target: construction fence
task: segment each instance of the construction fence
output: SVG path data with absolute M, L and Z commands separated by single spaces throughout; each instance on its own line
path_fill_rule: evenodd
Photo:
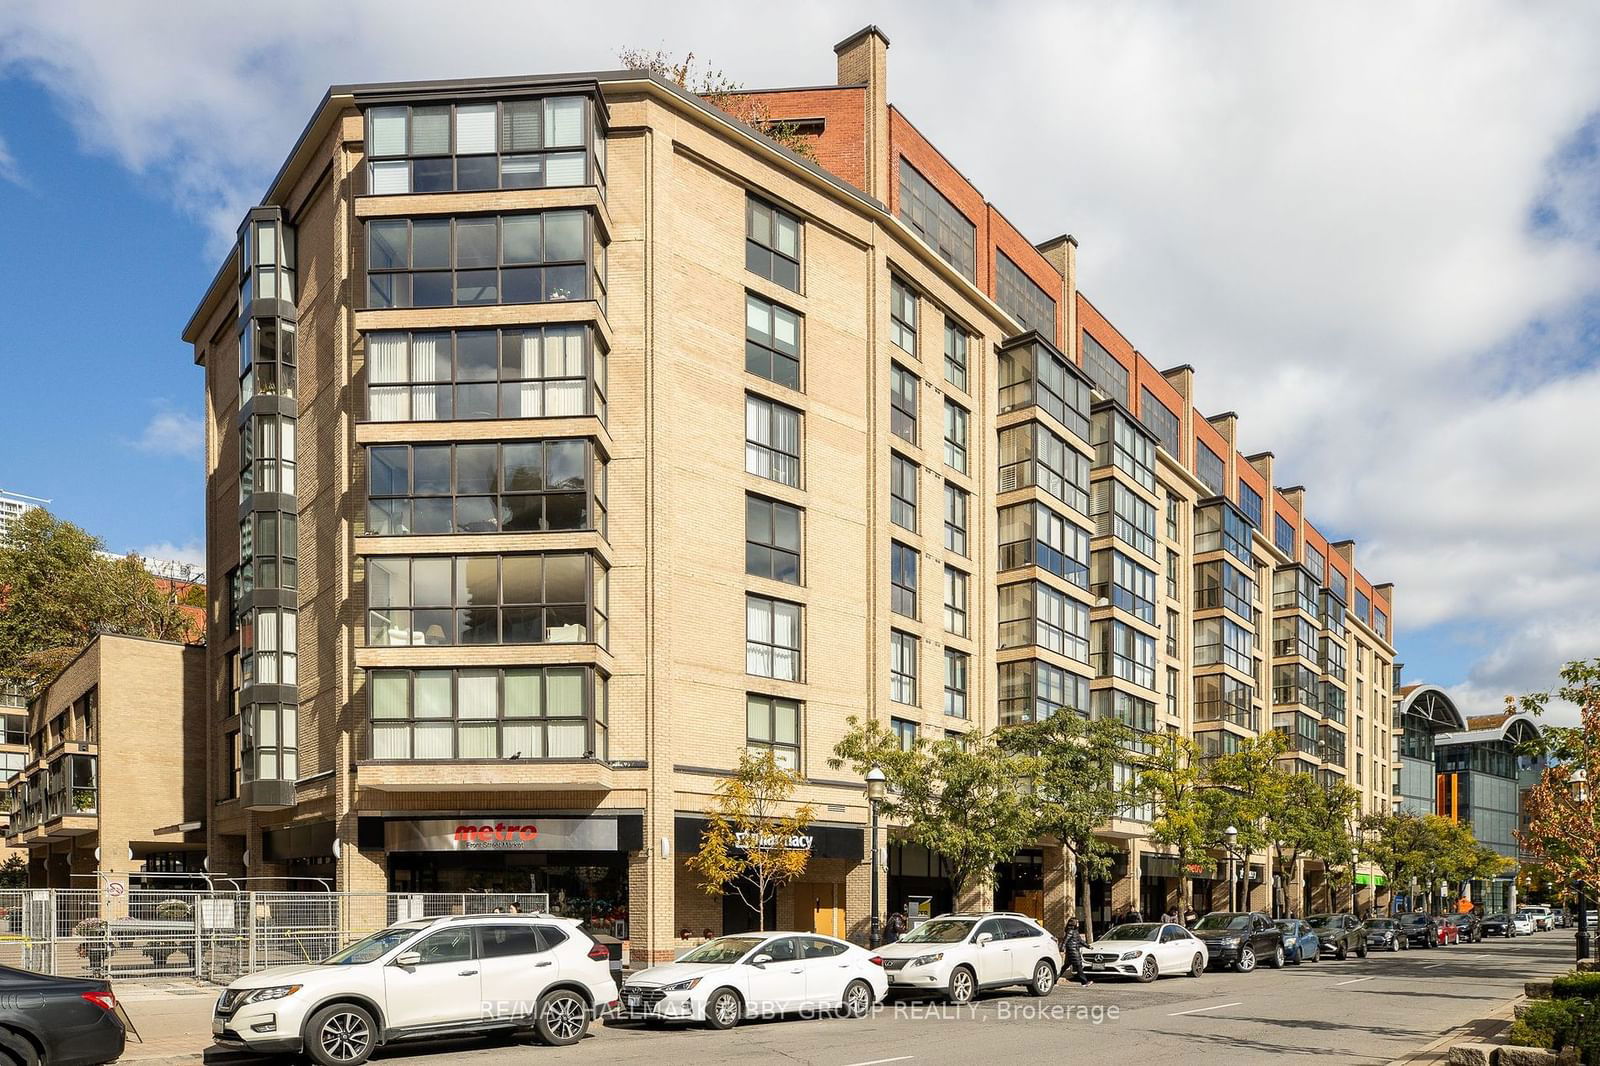
M 0 963 L 58 976 L 111 978 L 196 977 L 224 984 L 241 975 L 276 965 L 316 962 L 375 931 L 402 920 L 450 915 L 544 911 L 549 899 L 542 894 L 377 893 L 129 890 L 114 895 L 93 889 L 0 889 Z

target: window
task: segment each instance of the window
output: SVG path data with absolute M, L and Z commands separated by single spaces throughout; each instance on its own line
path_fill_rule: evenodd
M 246 404 L 256 395 L 278 395 L 292 398 L 296 391 L 297 365 L 297 328 L 294 323 L 275 318 L 252 318 L 241 329 L 239 336 L 240 388 L 240 405 Z
M 1119 361 L 1094 337 L 1085 329 L 1082 333 L 1083 369 L 1098 390 L 1127 407 L 1131 402 L 1129 388 L 1129 373 L 1127 368 Z
M 1020 324 L 1021 331 L 1036 330 L 1047 338 L 1054 339 L 1056 322 L 1056 301 L 1027 275 L 1017 264 L 1002 252 L 996 250 L 995 301 Z
M 1289 705 L 1297 703 L 1313 709 L 1318 706 L 1319 684 L 1316 672 L 1307 666 L 1296 664 L 1274 665 L 1273 672 L 1273 697 L 1275 705 Z
M 1348 591 L 1348 577 L 1336 566 L 1329 568 L 1328 577 L 1329 590 L 1340 600 L 1341 604 L 1349 602 Z
M 1097 718 L 1114 718 L 1129 726 L 1136 734 L 1129 745 L 1132 750 L 1148 753 L 1152 750 L 1146 738 L 1156 730 L 1156 709 L 1154 703 L 1117 690 L 1101 689 L 1092 694 L 1093 715 Z
M 894 344 L 913 356 L 917 355 L 917 321 L 918 297 L 901 278 L 890 275 L 890 337 Z
M 1251 550 L 1251 532 L 1248 523 L 1242 514 L 1224 503 L 1219 503 L 1197 511 L 1194 544 L 1196 554 L 1203 554 L 1220 550 L 1225 551 L 1244 565 L 1253 565 Z
M 240 564 L 246 588 L 280 589 L 297 589 L 298 516 L 294 513 L 273 511 L 247 511 L 240 523 Z
M 1000 434 L 1000 491 L 1004 492 L 1035 485 L 1082 514 L 1089 514 L 1089 482 L 1090 460 L 1041 423 L 1034 422 L 1004 428 Z
M 918 171 L 901 155 L 899 175 L 899 217 L 941 257 L 971 282 L 976 280 L 976 227 Z
M 604 566 L 583 552 L 520 555 L 426 556 L 369 556 L 366 562 L 367 646 L 380 647 L 563 643 L 607 643 L 608 574 Z
M 966 653 L 947 648 L 945 652 L 945 684 L 944 711 L 947 716 L 965 719 L 968 715 L 968 679 L 969 657 Z
M 752 394 L 746 394 L 746 471 L 758 476 L 797 488 L 800 482 L 800 411 Z
M 592 529 L 606 532 L 606 465 L 587 440 L 565 438 L 501 443 L 373 445 L 367 447 L 368 508 L 366 533 L 379 536 L 428 535 L 459 533 L 569 531 Z
M 754 595 L 747 595 L 747 674 L 780 680 L 799 681 L 801 669 L 801 605 Z
M 761 695 L 749 694 L 747 698 L 747 747 L 759 751 L 772 751 L 777 765 L 789 770 L 798 770 L 800 763 L 800 704 L 796 701 Z
M 1140 397 L 1140 421 L 1154 433 L 1160 445 L 1176 460 L 1180 455 L 1181 420 L 1146 387 L 1141 386 Z
M 918 728 L 916 722 L 891 716 L 890 723 L 891 731 L 895 737 L 901 751 L 910 751 L 915 747 Z
M 482 103 L 374 107 L 366 110 L 369 193 L 377 195 L 592 185 L 604 188 L 604 137 L 598 105 L 581 95 Z
M 1004 413 L 1030 406 L 1039 407 L 1084 441 L 1090 440 L 1091 386 L 1078 369 L 1052 347 L 1036 340 L 1001 350 L 998 362 L 1000 412 Z
M 968 473 L 968 413 L 966 409 L 947 399 L 945 403 L 944 458 L 946 465 L 961 473 Z
M 12 745 L 23 745 L 28 743 L 27 732 L 27 726 L 28 720 L 26 715 L 8 715 L 0 715 L 0 743 Z
M 799 292 L 801 224 L 798 219 L 786 212 L 753 196 L 747 196 L 746 219 L 747 226 L 746 255 L 746 269 L 793 291 Z
M 513 957 L 537 954 L 543 950 L 536 929 L 530 925 L 510 925 L 506 926 L 479 926 L 479 933 L 482 957 L 486 959 L 492 958 Z
M 1273 620 L 1273 652 L 1276 657 L 1284 657 L 1297 655 L 1311 662 L 1317 662 L 1319 655 L 1317 625 L 1305 618 L 1294 615 L 1282 615 Z
M 1175 600 L 1179 599 L 1179 572 L 1180 562 L 1178 552 L 1168 549 L 1166 553 L 1166 566 L 1165 570 L 1166 594 L 1169 599 Z
M 1252 576 L 1224 558 L 1199 564 L 1195 570 L 1195 606 L 1197 610 L 1224 608 L 1234 613 L 1251 625 L 1257 620 L 1254 604 L 1257 594 L 1256 584 Z
M 1223 459 L 1204 443 L 1197 440 L 1196 465 L 1196 477 L 1217 495 L 1225 495 L 1226 473 Z
M 375 759 L 534 758 L 538 759 L 608 758 L 608 684 L 606 676 L 587 666 L 553 666 L 456 669 L 375 669 L 367 671 L 367 703 L 372 726 L 371 757 Z
M 372 333 L 367 336 L 366 367 L 368 391 L 368 418 L 374 422 L 503 419 L 593 415 L 605 420 L 605 352 L 585 325 L 555 325 L 543 327 L 417 332 Z
M 1166 653 L 1169 658 L 1177 658 L 1179 653 L 1178 644 L 1178 632 L 1180 627 L 1179 612 L 1168 608 L 1165 616 L 1166 620 L 1165 627 Z
M 968 574 L 958 569 L 946 566 L 945 573 L 944 627 L 947 632 L 960 636 L 966 636 L 968 632 Z
M 296 494 L 296 452 L 297 421 L 293 416 L 284 414 L 256 414 L 251 416 L 248 427 L 240 432 L 239 500 L 242 504 L 254 492 Z
M 800 389 L 801 316 L 796 312 L 747 291 L 746 298 L 746 370 L 791 389 Z
M 1323 553 L 1308 541 L 1305 545 L 1305 564 L 1317 582 L 1321 583 L 1326 580 L 1326 559 Z
M 999 513 L 1000 568 L 1004 571 L 1033 565 L 1048 571 L 1082 588 L 1088 588 L 1091 533 L 1039 502 L 1034 501 L 1002 508 Z
M 605 252 L 586 210 L 563 210 L 500 216 L 466 216 L 458 218 L 376 219 L 368 222 L 368 308 L 438 307 L 588 300 L 604 303 Z
M 1001 586 L 999 590 L 999 649 L 1036 646 L 1081 662 L 1089 662 L 1089 610 L 1087 606 L 1040 582 L 1033 581 Z
M 1195 719 L 1196 723 L 1227 721 L 1253 731 L 1258 727 L 1257 715 L 1253 707 L 1255 691 L 1253 686 L 1225 674 L 1206 674 L 1195 677 Z
M 1038 660 L 1026 660 L 999 664 L 999 720 L 1002 725 L 1020 724 L 1045 720 L 1061 711 L 1071 711 L 1087 717 L 1090 706 L 1089 679 Z
M 1254 636 L 1252 631 L 1227 618 L 1197 619 L 1194 624 L 1194 661 L 1196 665 L 1222 664 L 1254 676 Z
M 1264 502 L 1261 494 L 1241 479 L 1238 486 L 1239 507 L 1254 528 L 1259 530 L 1263 528 L 1263 510 Z
M 1169 539 L 1175 541 L 1181 540 L 1180 532 L 1181 524 L 1181 512 L 1183 504 L 1182 498 L 1174 494 L 1169 494 L 1166 498 L 1166 532 Z
M 1155 559 L 1155 507 L 1117 480 L 1102 480 L 1095 485 L 1095 513 L 1099 535 L 1112 535 L 1143 555 Z
M 891 698 L 894 702 L 914 706 L 917 702 L 917 685 L 919 642 L 915 636 L 896 630 L 891 630 Z
M 945 320 L 944 338 L 945 380 L 963 391 L 969 391 L 968 382 L 968 360 L 969 334 L 947 316 Z
M 1129 613 L 1146 622 L 1155 623 L 1155 573 L 1118 550 L 1103 550 L 1093 554 L 1091 580 L 1093 590 L 1098 597 L 1109 600 L 1111 606 Z
M 1100 675 L 1120 678 L 1147 689 L 1155 689 L 1155 640 L 1122 622 L 1109 620 L 1096 623 L 1094 665 Z
M 1374 607 L 1372 613 L 1372 620 L 1373 628 L 1380 639 L 1388 640 L 1389 636 L 1388 629 L 1388 618 L 1385 612 L 1381 609 Z
M 1365 624 L 1371 624 L 1371 604 L 1370 597 L 1358 588 L 1355 598 L 1355 613 L 1357 618 Z
M 1171 717 L 1177 717 L 1179 713 L 1178 692 L 1180 684 L 1179 677 L 1179 672 L 1176 668 L 1168 667 L 1166 672 L 1167 678 L 1166 701 L 1166 712 Z
M 746 507 L 746 568 L 748 574 L 799 585 L 801 578 L 800 556 L 802 512 L 800 508 L 749 494 Z
M 947 482 L 944 487 L 945 516 L 944 531 L 944 548 L 964 557 L 968 556 L 967 537 L 969 493 Z
M 1115 408 L 1107 407 L 1096 414 L 1093 429 L 1097 464 L 1115 466 L 1149 491 L 1154 492 L 1156 488 L 1154 438 L 1147 435 L 1143 428 Z
M 1273 578 L 1273 609 L 1297 609 L 1315 617 L 1318 613 L 1317 597 L 1318 585 L 1309 573 L 1296 566 L 1286 566 L 1275 571 Z
M 915 549 L 898 542 L 891 542 L 891 611 L 912 618 L 917 618 L 918 553 Z
M 890 489 L 891 501 L 890 520 L 895 524 L 913 532 L 917 529 L 918 481 L 918 466 L 896 453 L 891 453 L 891 476 Z
M 297 655 L 296 646 L 297 616 L 294 608 L 258 607 L 247 613 L 241 626 L 240 649 L 242 672 L 246 687 L 252 684 L 297 684 Z
M 911 443 L 916 443 L 918 410 L 918 378 L 898 364 L 891 364 L 890 427 L 892 433 Z
M 1275 514 L 1274 533 L 1274 544 L 1279 550 L 1292 559 L 1296 558 L 1295 545 L 1295 531 L 1293 525 L 1280 514 Z

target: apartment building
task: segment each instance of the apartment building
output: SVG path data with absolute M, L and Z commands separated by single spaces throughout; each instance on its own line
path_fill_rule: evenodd
M 23 495 L 0 490 L 0 542 L 6 540 L 9 535 L 11 527 L 22 515 L 48 501 Z
M 205 651 L 194 645 L 103 634 L 89 643 L 32 701 L 20 724 L 6 712 L 8 736 L 14 724 L 24 730 L 26 759 L 10 778 L 7 847 L 24 850 L 29 862 L 29 884 L 35 887 L 99 889 L 107 879 L 151 887 L 172 884 L 171 874 L 201 872 L 205 857 Z
M 737 902 L 705 894 L 686 867 L 710 793 L 746 747 L 770 749 L 804 778 L 799 797 L 818 811 L 806 877 L 772 902 L 775 921 L 864 937 L 870 886 L 862 783 L 827 764 L 851 717 L 881 719 L 909 743 L 1070 711 L 1121 716 L 1143 732 L 1192 731 L 1217 753 L 1274 724 L 1291 730 L 1302 769 L 1357 784 L 1372 809 L 1390 804 L 1393 590 L 1360 574 L 1350 541 L 1330 541 L 1307 517 L 1308 490 L 1276 487 L 1273 456 L 1236 451 L 1237 418 L 1196 412 L 1191 368 L 1158 369 L 1078 291 L 1073 237 L 1030 242 L 887 100 L 887 37 L 871 26 L 836 46 L 837 84 L 761 93 L 768 112 L 804 130 L 815 160 L 798 157 L 673 84 L 637 71 L 332 87 L 184 329 L 207 389 L 207 571 L 214 576 L 208 622 L 209 847 L 213 872 L 326 877 L 343 890 L 548 892 L 552 907 L 628 936 L 634 959 L 670 957 L 678 931 L 735 930 L 753 921 Z M 1172 894 L 1186 872 L 1151 845 L 1137 809 L 1108 829 L 1123 857 L 1094 902 L 1103 912 Z M 1059 849 L 1039 847 L 1004 865 L 991 896 L 1060 922 L 1066 900 Z M 940 858 L 892 839 L 878 875 L 889 907 L 955 905 Z

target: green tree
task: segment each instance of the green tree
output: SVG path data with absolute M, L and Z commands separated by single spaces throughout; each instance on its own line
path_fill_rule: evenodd
M 863 723 L 853 717 L 848 720 L 849 730 L 828 762 L 834 770 L 847 765 L 860 776 L 876 765 L 884 772 L 889 790 L 881 808 L 887 818 L 901 825 L 903 837 L 941 856 L 950 865 L 952 882 L 958 902 L 969 890 L 993 883 L 996 866 L 1036 840 L 1032 801 L 1026 790 L 1027 767 L 1018 756 L 1002 748 L 992 736 L 968 736 L 963 743 L 949 738 L 929 743 L 919 739 L 907 750 L 901 750 L 896 738 L 876 719 Z
M 1410 882 L 1426 865 L 1427 853 L 1431 846 L 1431 831 L 1423 815 L 1409 810 L 1396 812 L 1384 811 L 1364 816 L 1359 823 L 1363 835 L 1362 854 L 1381 870 L 1391 890 L 1391 907 L 1395 895 L 1409 889 Z
M 1554 696 L 1578 707 L 1580 724 L 1575 727 L 1545 726 L 1531 753 L 1549 760 L 1539 782 L 1525 798 L 1526 828 L 1516 833 L 1520 846 L 1555 880 L 1585 892 L 1591 906 L 1600 896 L 1600 659 L 1570 661 L 1561 672 L 1563 684 Z M 1521 697 L 1518 707 L 1541 715 L 1552 697 L 1548 692 Z
M 1360 796 L 1352 787 L 1342 783 L 1327 785 L 1318 782 L 1315 789 L 1308 793 L 1311 840 L 1309 855 L 1323 863 L 1330 889 L 1330 908 L 1337 910 L 1342 884 L 1349 888 L 1354 906 L 1354 872 L 1358 822 L 1357 813 Z
M 1076 898 L 1088 900 L 1091 878 L 1109 875 L 1111 847 L 1095 835 L 1127 805 L 1127 798 L 1116 789 L 1114 780 L 1116 764 L 1127 761 L 1134 731 L 1117 718 L 1086 719 L 1076 714 L 1062 713 L 1037 722 L 1004 728 L 996 733 L 1000 748 L 1016 757 L 1030 784 L 1035 831 L 1055 837 L 1065 852 Z M 1087 925 L 1086 935 L 1093 940 L 1093 923 L 1087 907 L 1077 908 Z
M 1192 907 L 1192 885 L 1189 868 L 1197 856 L 1203 855 L 1214 842 L 1211 832 L 1211 813 L 1206 786 L 1205 768 L 1195 741 L 1190 737 L 1175 733 L 1163 733 L 1154 738 L 1151 751 L 1137 764 L 1136 794 L 1140 802 L 1152 808 L 1150 834 L 1152 841 L 1175 854 L 1180 872 L 1180 905 Z
M 1324 799 L 1324 789 L 1313 775 L 1284 771 L 1287 775 L 1282 787 L 1282 799 L 1266 815 L 1266 833 L 1271 843 L 1274 865 L 1274 876 L 1277 883 L 1280 913 L 1287 913 L 1289 877 L 1302 858 L 1310 858 L 1318 847 L 1321 825 L 1315 814 L 1316 808 Z M 1300 906 L 1303 910 L 1307 904 L 1302 894 Z
M 687 866 L 702 877 L 701 888 L 709 894 L 720 895 L 731 889 L 755 912 L 758 929 L 765 931 L 765 903 L 783 885 L 803 875 L 810 855 L 806 832 L 815 814 L 809 805 L 794 806 L 790 800 L 800 781 L 799 774 L 778 765 L 771 749 L 756 753 L 743 751 L 736 771 L 717 785 L 699 850 L 685 861 Z
M 28 862 L 19 855 L 12 855 L 6 859 L 4 863 L 0 865 L 0 888 L 24 888 L 28 886 Z
M 1241 851 L 1246 887 L 1252 858 L 1272 847 L 1271 819 L 1285 802 L 1288 774 L 1277 762 L 1287 749 L 1287 740 L 1280 731 L 1272 730 L 1263 735 L 1243 741 L 1237 750 L 1217 757 L 1210 765 L 1209 780 L 1212 790 L 1209 798 L 1212 840 L 1222 841 L 1227 827 L 1236 830 L 1235 845 Z M 1242 903 L 1243 909 L 1250 910 L 1248 891 Z
M 772 118 L 765 95 L 748 93 L 742 84 L 731 79 L 720 69 L 698 65 L 693 51 L 681 59 L 661 49 L 624 48 L 618 52 L 618 61 L 627 69 L 650 73 L 673 83 L 755 130 L 794 154 L 815 161 L 815 152 L 811 142 L 793 121 Z

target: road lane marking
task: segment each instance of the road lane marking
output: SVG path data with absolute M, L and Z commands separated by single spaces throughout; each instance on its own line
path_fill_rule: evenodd
M 910 1055 L 872 1060 L 850 1064 L 848 1066 L 880 1066 L 883 1064 L 909 1060 L 915 1057 Z
M 1221 1009 L 1229 1007 L 1242 1005 L 1242 1001 L 1207 1006 L 1170 1014 L 1167 1016 L 1174 1017 L 1188 1015 L 1206 1011 Z
M 1369 976 L 1336 982 L 1336 986 L 1340 986 L 1372 980 L 1376 977 Z

